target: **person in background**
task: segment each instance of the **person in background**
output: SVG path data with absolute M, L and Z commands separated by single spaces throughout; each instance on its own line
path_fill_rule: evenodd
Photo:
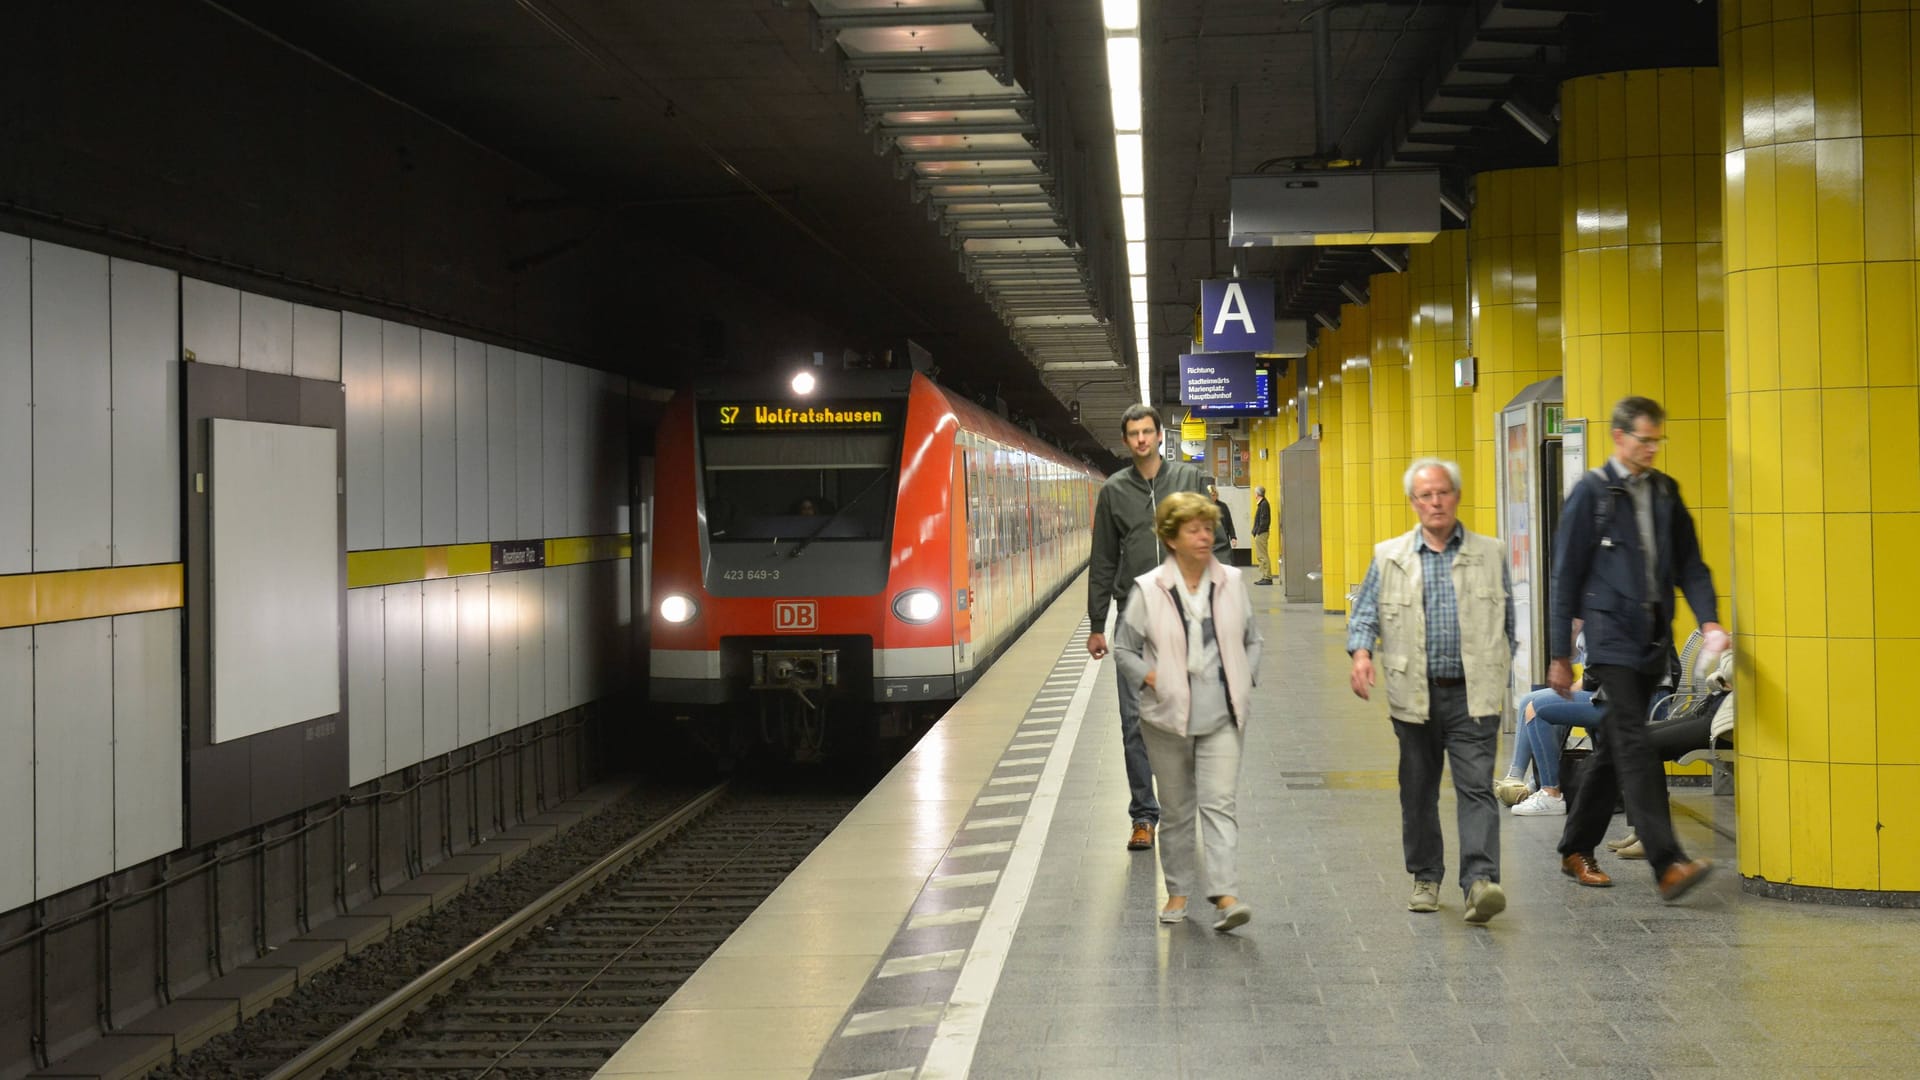
M 1610 426 L 1616 453 L 1607 463 L 1583 476 L 1567 499 L 1554 540 L 1549 623 L 1549 685 L 1564 698 L 1572 697 L 1572 622 L 1582 618 L 1588 665 L 1606 702 L 1592 754 L 1569 812 L 1558 848 L 1563 872 L 1586 887 L 1612 885 L 1593 859 L 1619 797 L 1645 850 L 1662 899 L 1676 900 L 1707 876 L 1713 863 L 1686 857 L 1674 833 L 1662 765 L 1650 743 L 1646 721 L 1649 700 L 1669 668 L 1675 588 L 1680 589 L 1717 652 L 1727 639 L 1718 621 L 1712 576 L 1702 558 L 1692 519 L 1674 481 L 1652 465 L 1665 440 L 1663 407 L 1646 397 L 1627 397 L 1614 406 Z
M 1255 502 L 1252 530 L 1253 564 L 1260 576 L 1252 583 L 1256 585 L 1271 585 L 1273 571 L 1270 540 L 1272 514 L 1264 486 L 1256 486 L 1254 490 Z
M 1158 917 L 1165 924 L 1185 920 L 1190 897 L 1204 874 L 1215 911 L 1214 930 L 1225 932 L 1248 922 L 1252 909 L 1239 899 L 1237 877 L 1237 791 L 1245 734 L 1262 645 L 1244 575 L 1213 557 L 1216 507 L 1202 496 L 1181 492 L 1161 501 L 1154 530 L 1169 555 L 1158 568 L 1136 577 L 1116 629 L 1114 647 L 1118 678 L 1139 692 L 1141 731 L 1158 785 L 1161 804 L 1160 856 L 1168 898 Z M 1196 844 L 1196 818 L 1203 844 Z
M 1178 491 L 1205 493 L 1208 481 L 1194 464 L 1161 458 L 1162 430 L 1159 413 L 1146 404 L 1134 404 L 1122 416 L 1123 436 L 1133 463 L 1107 479 L 1098 494 L 1093 519 L 1088 583 L 1089 653 L 1097 662 L 1110 652 L 1105 632 L 1109 610 L 1124 603 L 1136 578 L 1160 565 L 1165 553 L 1155 534 L 1155 514 L 1163 497 Z M 1140 734 L 1138 688 L 1118 679 L 1119 712 L 1125 764 L 1130 791 L 1128 849 L 1150 850 L 1160 814 L 1147 753 Z M 1225 555 L 1223 535 L 1215 540 L 1215 552 Z
M 1566 814 L 1566 805 L 1560 782 L 1560 757 L 1568 735 L 1573 727 L 1589 727 L 1597 721 L 1601 707 L 1592 703 L 1593 694 L 1583 690 L 1575 691 L 1572 700 L 1563 699 L 1551 687 L 1533 692 L 1522 700 L 1520 725 L 1515 734 L 1515 751 L 1506 777 L 1495 783 L 1494 791 L 1501 801 L 1511 806 L 1515 816 L 1550 816 Z M 1537 782 L 1530 788 L 1525 778 L 1530 765 Z
M 1507 906 L 1499 881 L 1499 804 L 1492 791 L 1499 722 L 1515 647 L 1515 614 L 1504 545 L 1497 539 L 1467 532 L 1457 519 L 1462 484 L 1457 463 L 1433 458 L 1416 459 L 1403 476 L 1403 485 L 1419 523 L 1411 532 L 1379 543 L 1352 610 L 1347 646 L 1352 659 L 1350 687 L 1364 701 L 1376 681 L 1375 648 L 1384 669 L 1390 717 L 1399 745 L 1399 774 L 1404 862 L 1414 881 L 1408 911 L 1437 912 L 1445 855 L 1437 802 L 1443 761 L 1450 758 L 1457 805 L 1460 870 L 1468 923 L 1485 923 Z
M 1209 480 L 1206 493 L 1219 515 L 1219 531 L 1224 535 L 1226 546 L 1230 549 L 1232 544 L 1237 538 L 1237 534 L 1230 511 L 1220 498 L 1217 487 L 1213 482 Z

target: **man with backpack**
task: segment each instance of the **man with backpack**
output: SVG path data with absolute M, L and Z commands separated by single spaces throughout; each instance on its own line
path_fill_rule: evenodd
M 1600 684 L 1606 705 L 1593 753 L 1572 804 L 1558 849 L 1564 873 L 1590 888 L 1612 885 L 1593 858 L 1620 797 L 1648 856 L 1662 898 L 1674 901 L 1701 881 L 1713 867 L 1709 860 L 1687 858 L 1673 831 L 1662 763 L 1650 744 L 1646 723 L 1648 701 L 1667 669 L 1676 586 L 1685 596 L 1704 633 L 1721 634 L 1711 573 L 1701 556 L 1693 521 L 1674 480 L 1652 466 L 1665 438 L 1663 407 L 1646 397 L 1626 397 L 1615 406 L 1610 420 L 1615 456 L 1582 478 L 1566 501 L 1555 537 L 1549 624 L 1549 685 L 1565 698 L 1571 693 L 1572 620 L 1583 619 L 1588 669 Z

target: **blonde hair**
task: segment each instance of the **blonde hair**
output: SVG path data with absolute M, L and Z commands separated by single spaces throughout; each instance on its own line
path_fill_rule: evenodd
M 1203 519 L 1212 527 L 1217 530 L 1220 520 L 1220 512 L 1213 502 L 1205 496 L 1194 492 L 1182 491 L 1171 494 L 1161 501 L 1156 511 L 1155 532 L 1165 542 L 1170 542 L 1178 538 L 1184 526 L 1191 521 Z

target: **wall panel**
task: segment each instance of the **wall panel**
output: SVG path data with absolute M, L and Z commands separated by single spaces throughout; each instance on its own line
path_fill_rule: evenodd
M 488 542 L 489 489 L 488 482 L 488 387 L 487 350 L 481 344 L 465 339 L 455 339 L 456 368 L 455 383 L 456 543 Z
M 384 546 L 390 548 L 422 545 L 421 332 L 415 327 L 385 321 L 382 325 L 384 390 L 383 409 L 383 434 Z
M 240 295 L 239 325 L 240 329 L 240 366 L 252 370 L 289 375 L 293 374 L 294 334 L 294 306 L 288 301 L 243 291 Z
M 568 681 L 569 707 L 581 705 L 595 698 L 602 635 L 595 616 L 597 598 L 601 607 L 607 606 L 608 598 L 592 596 L 591 583 L 598 581 L 612 582 L 612 563 L 595 563 L 567 567 L 567 621 L 570 646 Z
M 181 762 L 184 752 L 181 722 L 182 623 L 180 611 L 159 611 L 113 618 L 113 756 L 114 870 L 121 870 L 178 848 L 183 842 L 183 800 Z
M 456 448 L 455 444 L 456 374 L 454 339 L 447 335 L 424 330 L 420 339 L 420 370 L 422 453 L 421 484 L 422 543 L 430 546 L 456 542 Z
M 598 460 L 593 452 L 597 428 L 595 422 L 601 372 L 575 365 L 567 365 L 567 466 L 571 482 L 568 487 L 564 535 L 586 535 L 590 533 L 591 509 L 603 480 L 595 471 Z
M 628 429 L 628 405 L 625 378 L 605 374 L 602 382 L 595 442 L 598 455 L 596 462 L 597 475 L 603 478 L 594 495 L 595 517 L 588 530 L 593 533 L 625 533 L 631 531 L 632 483 L 629 468 L 630 435 Z
M 111 398 L 109 266 L 107 257 L 38 241 L 32 244 L 33 452 L 34 571 L 100 567 L 110 565 L 112 475 L 110 418 Z
M 418 763 L 424 756 L 424 721 L 422 643 L 422 583 L 410 582 L 386 586 L 384 654 L 385 658 L 386 722 L 385 771 L 390 772 Z
M 519 510 L 514 534 L 494 539 L 536 539 L 544 536 L 544 508 L 542 485 L 545 478 L 543 463 L 543 418 L 542 401 L 544 360 L 536 355 L 518 354 L 517 386 L 514 402 L 517 418 L 517 499 Z
M 110 263 L 112 305 L 111 346 L 112 518 L 113 564 L 119 566 L 180 561 L 180 475 L 179 282 L 175 272 L 117 258 Z
M 384 546 L 384 469 L 382 448 L 384 379 L 381 322 L 349 311 L 341 316 L 341 361 L 346 400 L 346 439 L 348 542 L 349 550 L 377 549 Z
M 570 408 L 572 399 L 573 365 L 546 358 L 542 367 L 542 445 L 543 479 L 540 486 L 543 508 L 541 532 L 529 536 L 557 537 L 570 534 L 568 489 L 578 478 L 570 453 L 569 429 L 574 421 Z
M 0 629 L 0 744 L 10 749 L 0 757 L 0 820 L 9 824 L 0 830 L 0 911 L 10 911 L 34 899 L 34 829 L 30 826 L 35 812 L 33 775 L 34 715 L 33 627 Z
M 457 583 L 454 578 L 422 582 L 423 759 L 446 753 L 458 746 L 458 636 Z
M 348 678 L 349 784 L 357 785 L 381 777 L 386 771 L 386 724 L 384 587 L 348 590 Z
M 113 868 L 113 709 L 111 619 L 93 619 L 35 627 L 34 636 L 35 733 L 35 871 L 37 896 L 46 896 L 108 874 Z
M 520 619 L 520 631 L 517 642 L 519 665 L 519 696 L 517 713 L 503 724 L 500 717 L 493 718 L 496 732 L 508 727 L 535 721 L 547 715 L 545 707 L 545 642 L 542 624 L 545 607 L 545 577 L 549 570 L 543 568 L 510 574 L 516 581 Z
M 522 573 L 492 574 L 488 580 L 489 626 L 488 656 L 490 705 L 489 710 L 489 734 L 497 734 L 517 725 L 520 705 L 518 644 L 520 636 L 518 606 Z
M 457 745 L 466 746 L 489 736 L 490 689 L 489 684 L 489 575 L 455 578 L 457 609 Z
M 293 307 L 293 340 L 292 373 L 298 377 L 333 382 L 341 381 L 341 312 L 296 303 Z
M 545 704 L 541 716 L 556 714 L 572 706 L 569 672 L 569 653 L 570 625 L 568 617 L 571 580 L 578 566 L 568 565 L 546 568 L 539 572 L 544 580 L 544 616 L 542 621 L 544 644 L 544 682 Z
M 0 232 L 0 507 L 16 508 L 0 516 L 0 574 L 26 573 L 32 571 L 32 418 L 31 245 L 25 238 Z M 0 870 L 0 896 L 5 895 L 4 870 Z
M 238 290 L 187 277 L 181 279 L 181 338 L 182 358 L 196 362 L 231 367 L 240 366 L 240 346 L 241 298 Z
M 517 447 L 518 425 L 518 353 L 495 346 L 487 346 L 487 417 L 486 444 L 489 500 L 488 541 L 514 540 L 518 534 L 518 462 Z

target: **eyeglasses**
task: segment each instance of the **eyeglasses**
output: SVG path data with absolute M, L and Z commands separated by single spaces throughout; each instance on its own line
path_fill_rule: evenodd
M 1417 493 L 1412 496 L 1413 501 L 1419 503 L 1439 503 L 1456 494 L 1453 490 Z
M 1622 433 L 1638 441 L 1641 446 L 1663 446 L 1669 441 L 1667 436 L 1645 436 L 1629 431 L 1623 431 Z

